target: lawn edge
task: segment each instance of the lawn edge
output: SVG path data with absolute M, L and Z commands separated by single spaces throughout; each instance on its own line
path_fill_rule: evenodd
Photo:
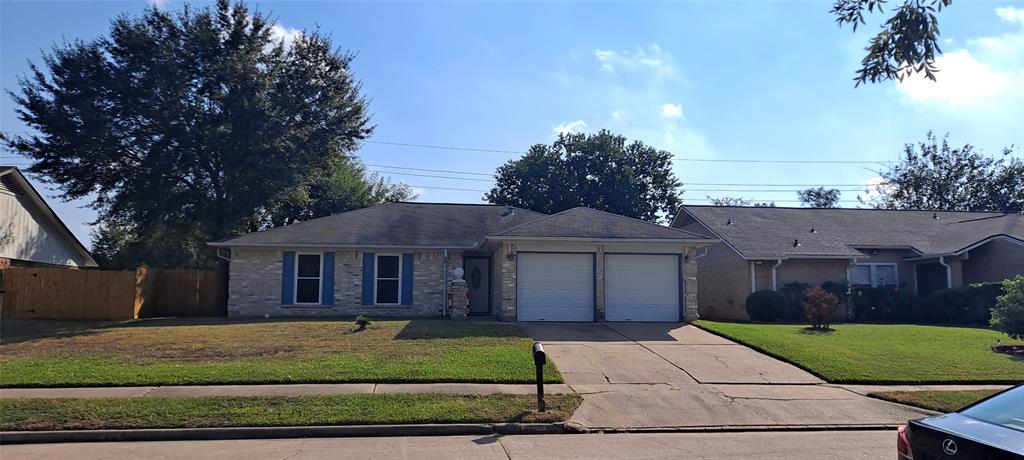
M 23 384 L 0 384 L 0 389 L 65 388 L 111 388 L 128 387 L 205 386 L 241 386 L 274 385 L 334 384 L 490 384 L 499 385 L 504 384 L 527 385 L 537 384 L 535 380 L 495 380 L 473 379 L 435 379 L 415 380 L 381 379 L 376 380 L 362 379 L 333 380 L 329 379 L 299 379 L 295 380 L 234 381 L 225 381 L 215 380 L 200 382 L 179 383 L 169 382 L 129 383 L 121 384 L 86 383 L 68 384 L 64 383 L 56 384 L 35 383 Z M 564 379 L 556 380 L 545 380 L 544 384 L 565 384 Z
M 164 441 L 204 440 L 273 439 L 297 438 L 433 436 L 540 434 L 563 434 L 581 432 L 563 422 L 549 423 L 481 423 L 349 425 L 263 427 L 168 428 L 134 429 L 20 431 L 0 431 L 0 445 L 46 443 Z
M 900 385 L 979 385 L 1014 385 L 1019 384 L 1020 380 L 1013 379 L 997 380 L 869 380 L 847 379 L 830 379 L 812 369 L 790 359 L 772 352 L 757 345 L 724 334 L 704 327 L 696 321 L 689 323 L 702 330 L 722 338 L 735 342 L 778 360 L 799 368 L 831 384 L 891 385 L 895 386 Z M 733 321 L 715 321 L 725 323 L 750 324 L 759 324 Z M 799 325 L 802 323 L 785 323 L 793 325 Z M 764 323 L 772 326 L 778 323 Z M 852 324 L 863 324 L 861 323 L 848 323 Z

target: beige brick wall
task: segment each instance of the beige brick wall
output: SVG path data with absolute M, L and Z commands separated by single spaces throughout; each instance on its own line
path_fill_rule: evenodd
M 362 251 L 335 251 L 334 305 L 324 306 L 307 306 L 283 305 L 280 298 L 282 278 L 282 250 L 261 250 L 233 249 L 230 267 L 228 315 L 234 317 L 275 316 L 347 316 L 362 315 L 383 317 L 441 316 L 444 303 L 444 264 L 443 253 L 439 251 L 428 251 L 414 252 L 413 289 L 413 306 L 384 306 L 362 305 Z M 449 268 L 462 264 L 462 252 L 449 251 Z
M 1004 240 L 995 240 L 972 250 L 968 254 L 968 258 L 962 262 L 963 282 L 969 284 L 973 283 L 1004 280 L 1024 273 L 1024 246 Z
M 496 309 L 495 315 L 499 320 L 506 321 L 516 321 L 516 298 L 517 294 L 516 289 L 516 245 L 512 243 L 503 243 L 495 255 L 499 265 L 500 279 L 499 287 L 500 291 L 500 302 L 494 305 Z M 508 255 L 512 254 L 511 261 Z

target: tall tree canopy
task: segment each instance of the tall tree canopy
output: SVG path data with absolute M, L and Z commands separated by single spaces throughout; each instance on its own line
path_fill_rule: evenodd
M 579 206 L 584 206 L 653 222 L 672 220 L 681 202 L 681 184 L 672 171 L 672 154 L 644 144 L 639 141 L 628 142 L 625 137 L 603 130 L 596 134 L 563 134 L 550 145 L 536 144 L 521 159 L 513 160 L 498 168 L 496 175 L 496 184 L 484 197 L 491 203 L 506 204 L 546 213 L 553 213 Z
M 371 132 L 366 99 L 349 66 L 354 55 L 339 50 L 320 32 L 305 33 L 288 43 L 272 37 L 273 20 L 239 3 L 219 0 L 215 8 L 194 9 L 187 6 L 177 13 L 149 7 L 140 17 L 121 16 L 112 22 L 109 36 L 89 41 L 79 40 L 59 46 L 43 56 L 45 69 L 35 65 L 19 82 L 20 93 L 11 92 L 20 118 L 38 134 L 4 137 L 4 145 L 35 160 L 29 170 L 59 187 L 66 199 L 89 197 L 98 213 L 97 251 L 120 265 L 208 265 L 213 258 L 203 243 L 240 233 L 409 196 L 408 187 L 395 187 L 367 174 L 352 153 Z
M 1024 212 L 1024 160 L 1011 156 L 1013 148 L 1005 148 L 1000 157 L 985 156 L 969 143 L 955 148 L 949 144 L 948 135 L 940 141 L 929 131 L 925 141 L 916 144 L 905 144 L 903 160 L 881 172 L 882 184 L 877 187 L 879 195 L 873 203 L 876 207 L 899 209 L 919 209 L 961 211 L 996 211 L 1016 213 Z
M 838 207 L 841 192 L 837 189 L 827 189 L 823 187 L 811 188 L 798 192 L 798 198 L 803 205 L 813 208 L 833 208 Z
M 903 0 L 870 41 L 855 80 L 857 85 L 896 79 L 900 80 L 918 71 L 934 82 L 937 69 L 935 65 L 936 56 L 941 54 L 937 13 L 951 4 L 953 0 Z M 866 24 L 865 13 L 883 13 L 886 0 L 836 0 L 831 11 L 839 25 L 850 24 L 855 32 L 859 24 Z

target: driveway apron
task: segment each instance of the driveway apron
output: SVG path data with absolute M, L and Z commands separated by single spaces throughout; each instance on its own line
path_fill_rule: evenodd
M 679 323 L 524 323 L 523 327 L 536 340 L 541 341 L 568 384 L 585 399 L 570 421 L 591 429 L 642 429 L 679 427 L 820 426 L 890 425 L 927 415 L 931 412 L 869 398 L 840 387 L 831 386 L 801 369 L 690 325 Z

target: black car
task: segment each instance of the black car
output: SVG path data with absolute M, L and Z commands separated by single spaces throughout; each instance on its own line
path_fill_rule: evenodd
M 911 421 L 898 429 L 898 460 L 969 459 L 1000 460 L 1005 459 L 1024 459 L 1024 385 L 1018 385 L 1005 391 L 948 414 Z

